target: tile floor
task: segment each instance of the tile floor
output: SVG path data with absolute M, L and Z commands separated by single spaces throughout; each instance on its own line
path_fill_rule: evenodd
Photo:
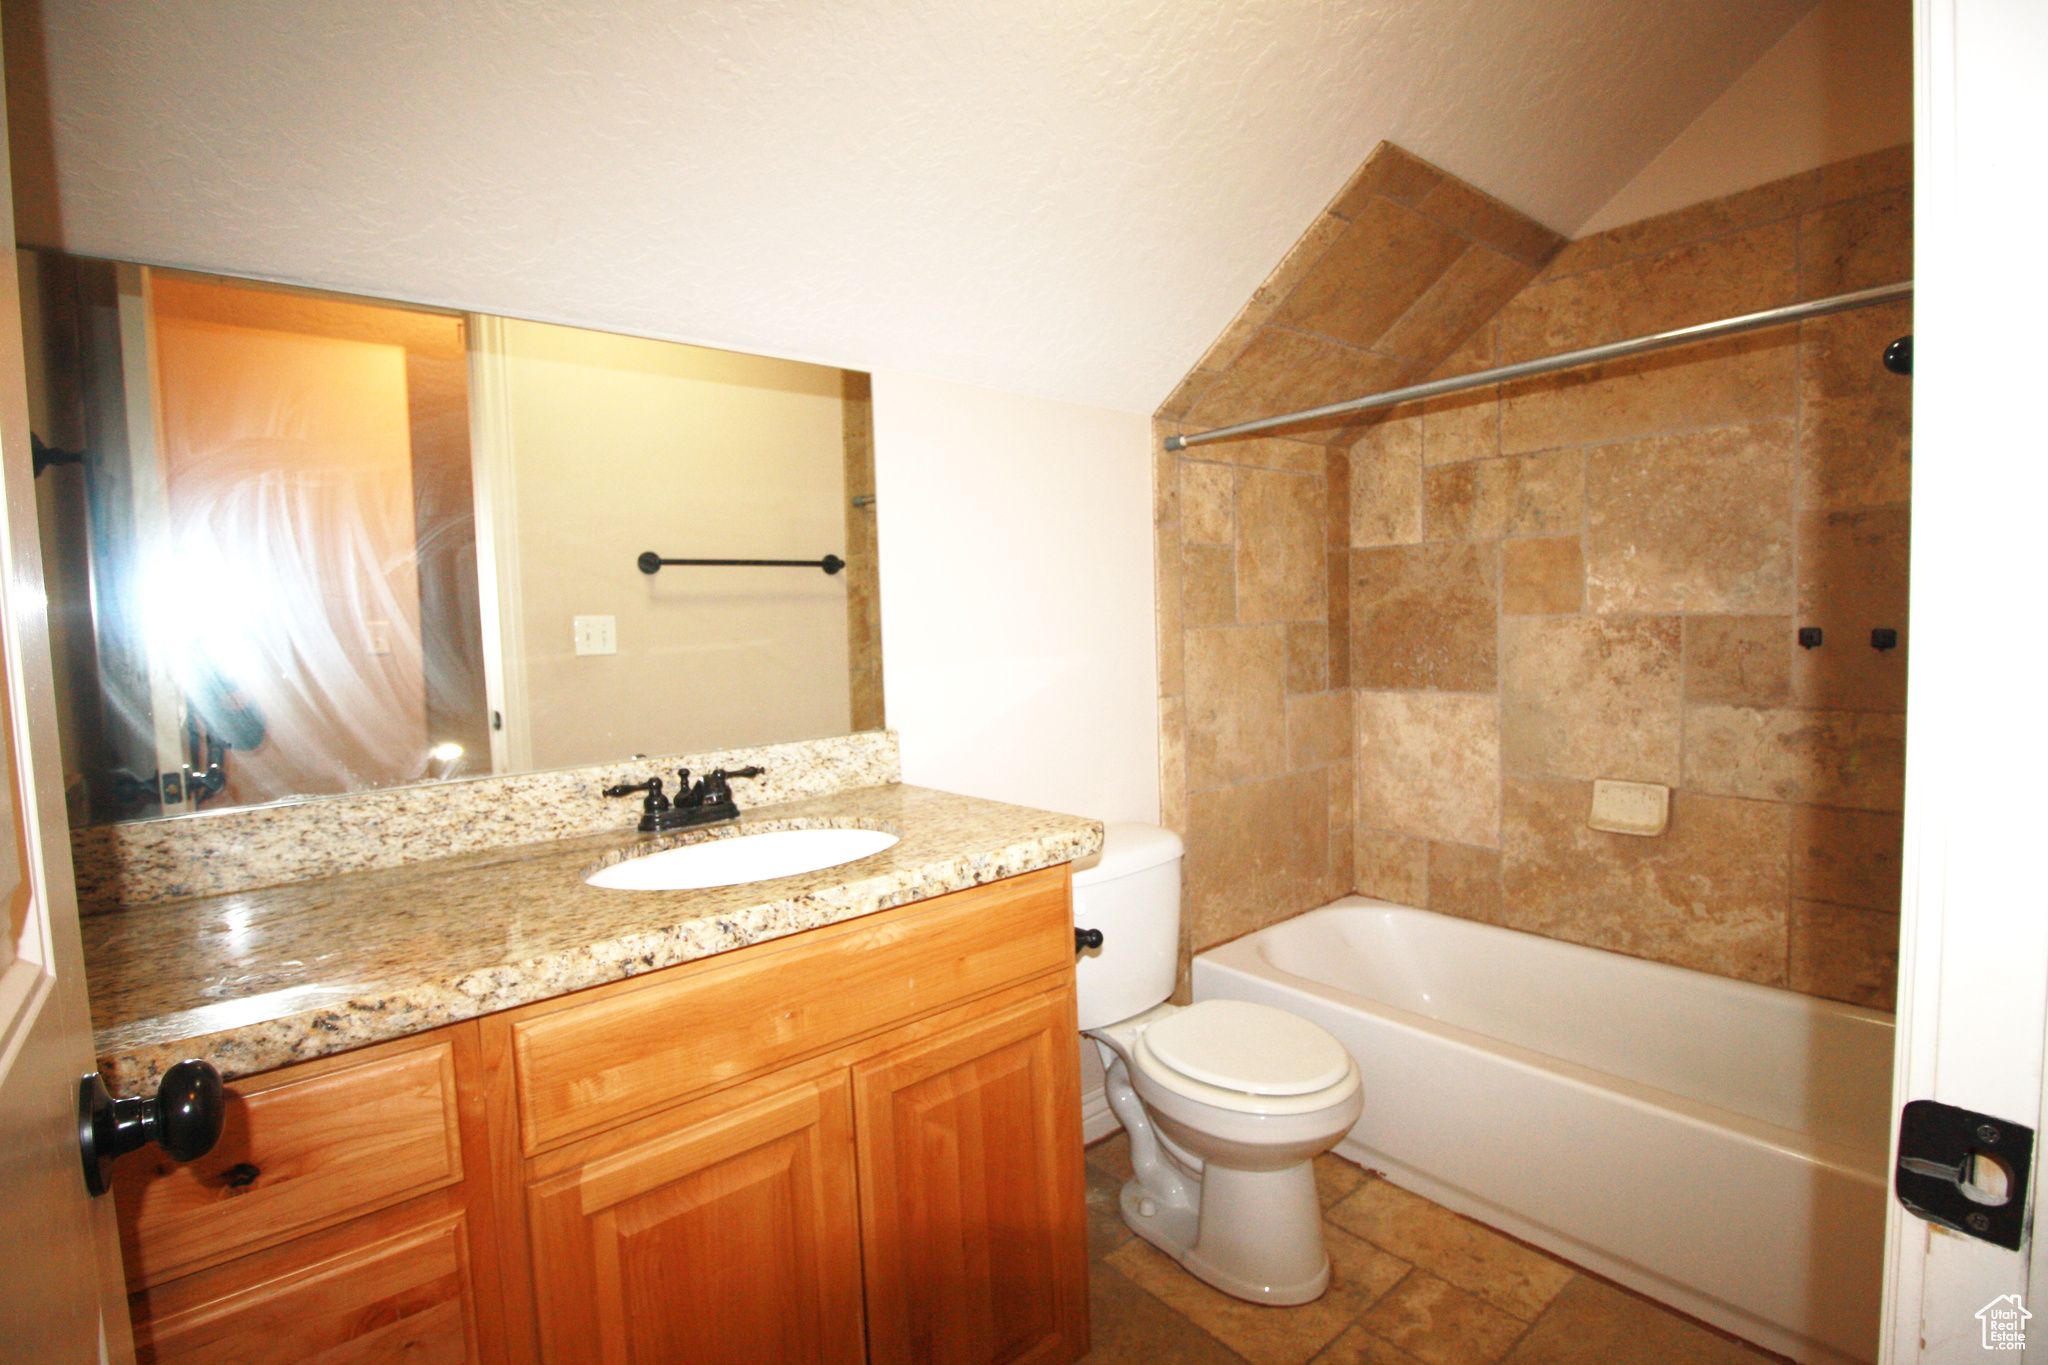
M 1334 1276 L 1330 1290 L 1317 1302 L 1293 1308 L 1260 1308 L 1206 1287 L 1123 1226 L 1117 1192 L 1130 1174 L 1127 1139 L 1120 1132 L 1087 1151 L 1093 1350 L 1083 1365 L 1509 1365 L 1763 1365 L 1781 1358 L 1745 1345 L 1388 1183 L 1334 1156 L 1319 1157 L 1316 1170 Z

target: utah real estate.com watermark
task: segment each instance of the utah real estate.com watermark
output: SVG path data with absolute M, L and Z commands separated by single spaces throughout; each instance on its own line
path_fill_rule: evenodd
M 2026 1324 L 2032 1315 L 2025 1307 L 2020 1294 L 2007 1294 L 1994 1299 L 1975 1314 L 1982 1325 L 1982 1345 L 1986 1351 L 2023 1351 L 2026 1346 Z

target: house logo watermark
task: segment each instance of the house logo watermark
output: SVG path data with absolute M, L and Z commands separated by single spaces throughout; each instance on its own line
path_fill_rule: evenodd
M 2026 1324 L 2032 1315 L 2025 1307 L 2020 1294 L 2007 1294 L 1994 1299 L 1975 1314 L 1982 1325 L 1982 1345 L 1986 1351 L 2018 1351 L 2026 1348 Z

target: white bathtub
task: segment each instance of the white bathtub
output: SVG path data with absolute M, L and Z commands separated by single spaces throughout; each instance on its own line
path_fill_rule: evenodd
M 1364 1072 L 1366 1112 L 1337 1150 L 1403 1186 L 1777 1352 L 1810 1362 L 1876 1359 L 1893 1025 L 1889 1015 L 1353 896 L 1197 956 L 1193 969 L 1193 996 L 1267 1002 L 1317 1021 L 1344 1042 Z

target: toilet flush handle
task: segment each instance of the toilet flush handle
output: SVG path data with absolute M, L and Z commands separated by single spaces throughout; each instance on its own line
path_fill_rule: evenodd
M 1102 930 L 1075 928 L 1076 953 L 1078 957 L 1082 952 L 1103 947 L 1104 938 Z

